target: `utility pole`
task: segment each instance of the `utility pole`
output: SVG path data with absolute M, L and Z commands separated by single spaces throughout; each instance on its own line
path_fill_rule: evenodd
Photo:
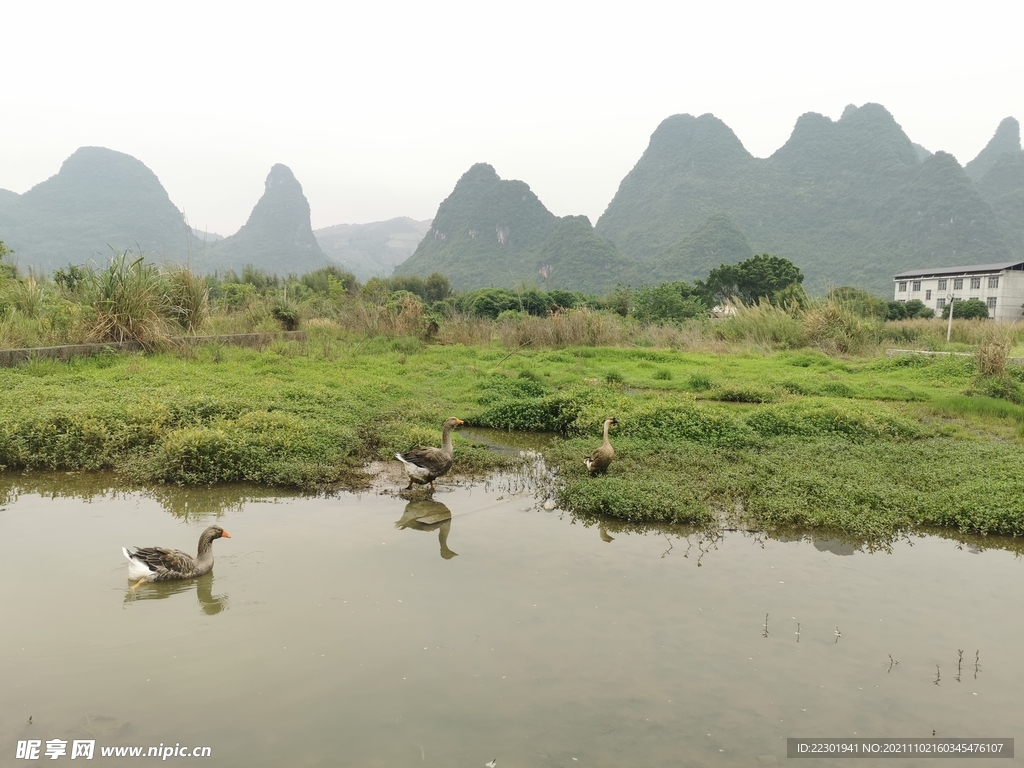
M 949 342 L 951 337 L 951 331 L 953 316 L 955 297 L 953 295 L 948 296 L 949 302 L 949 314 L 947 330 L 947 342 Z

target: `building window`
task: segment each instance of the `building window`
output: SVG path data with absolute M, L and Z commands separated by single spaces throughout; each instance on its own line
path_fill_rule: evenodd
M 947 279 L 940 279 L 938 282 L 938 290 L 943 291 L 947 290 Z
M 936 303 L 937 307 L 937 309 L 942 310 L 945 306 L 946 302 L 946 298 L 938 298 Z
M 999 284 L 999 276 L 990 276 L 988 279 L 988 288 L 998 288 Z
M 898 290 L 901 292 L 906 292 L 907 288 L 907 282 L 905 281 L 900 281 L 898 284 Z
M 917 280 L 912 282 L 912 291 L 916 292 L 921 290 L 921 280 Z
M 929 301 L 932 297 L 932 291 L 930 290 L 926 290 L 926 294 L 925 299 Z
M 994 296 L 987 299 L 987 305 L 990 311 L 994 312 L 996 305 L 997 300 Z
M 955 278 L 953 288 L 955 290 L 963 290 L 963 278 Z
M 970 284 L 971 289 L 981 289 L 981 277 L 972 277 L 971 280 L 971 286 Z
M 900 303 L 906 303 L 907 300 L 904 298 L 902 298 L 898 300 Z

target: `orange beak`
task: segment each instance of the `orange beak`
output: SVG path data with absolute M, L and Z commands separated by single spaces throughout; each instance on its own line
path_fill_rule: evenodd
M 459 425 L 465 424 L 464 423 L 464 421 L 460 419 L 456 418 L 456 424 Z
M 231 538 L 230 534 L 226 531 L 223 531 L 222 536 L 222 538 Z

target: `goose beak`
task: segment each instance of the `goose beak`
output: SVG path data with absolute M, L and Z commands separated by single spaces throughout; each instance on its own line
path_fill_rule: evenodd
M 230 534 L 226 531 L 223 531 L 222 536 L 222 538 L 231 538 Z
M 456 420 L 456 424 L 458 425 L 461 425 L 465 423 L 463 420 L 457 418 Z

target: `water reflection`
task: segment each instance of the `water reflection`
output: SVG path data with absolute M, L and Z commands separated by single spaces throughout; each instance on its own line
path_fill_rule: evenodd
M 138 495 L 152 499 L 174 517 L 189 520 L 221 516 L 227 513 L 240 511 L 246 504 L 255 501 L 270 503 L 308 495 L 296 490 L 274 488 L 244 483 L 229 483 L 212 486 L 140 485 L 112 472 L 101 471 L 77 472 L 44 472 L 0 473 L 0 506 L 14 504 L 22 495 L 37 495 L 49 499 L 67 498 L 82 499 L 90 503 L 107 499 L 129 498 Z
M 214 595 L 212 587 L 214 578 L 212 573 L 194 579 L 159 582 L 145 582 L 133 590 L 129 588 L 126 593 L 123 601 L 126 605 L 137 601 L 166 599 L 172 596 L 191 591 L 195 587 L 197 600 L 203 612 L 207 615 L 216 615 L 227 609 L 230 599 L 225 595 Z
M 447 542 L 450 532 L 452 515 L 450 509 L 442 503 L 429 499 L 421 499 L 408 502 L 400 520 L 396 521 L 395 527 L 401 529 L 409 528 L 422 531 L 430 531 L 437 530 L 441 557 L 447 560 L 456 557 L 457 553 L 448 548 Z

